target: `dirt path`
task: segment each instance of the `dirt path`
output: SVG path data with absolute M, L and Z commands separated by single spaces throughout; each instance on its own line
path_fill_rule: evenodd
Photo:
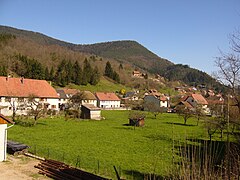
M 0 162 L 0 179 L 3 180 L 45 180 L 50 179 L 42 175 L 38 174 L 38 169 L 34 168 L 34 165 L 36 165 L 40 162 L 38 160 L 22 155 L 17 156 L 17 157 L 12 155 L 8 155 L 7 160 L 6 162 Z

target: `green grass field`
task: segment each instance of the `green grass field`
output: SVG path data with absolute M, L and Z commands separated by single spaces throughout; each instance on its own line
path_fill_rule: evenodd
M 96 85 L 95 86 L 88 84 L 85 86 L 82 85 L 80 86 L 72 84 L 67 87 L 71 88 L 78 89 L 82 91 L 87 90 L 93 92 L 93 93 L 98 92 L 112 92 L 121 91 L 119 90 L 124 89 L 128 91 L 131 91 L 131 88 L 125 86 L 117 83 L 112 83 L 114 82 L 108 81 L 105 77 L 101 77 L 100 82 Z
M 106 119 L 101 121 L 87 120 L 66 120 L 62 117 L 45 119 L 40 119 L 37 125 L 33 127 L 24 127 L 16 125 L 8 130 L 8 139 L 24 143 L 31 147 L 30 151 L 46 157 L 53 158 L 70 164 L 74 166 L 77 165 L 86 170 L 92 172 L 111 178 L 116 178 L 114 171 L 113 166 L 117 167 L 122 177 L 130 179 L 133 175 L 135 179 L 142 178 L 144 174 L 154 173 L 160 176 L 167 175 L 171 170 L 173 157 L 177 160 L 177 155 L 172 152 L 173 143 L 178 142 L 184 142 L 186 138 L 205 138 L 208 136 L 200 125 L 196 127 L 196 119 L 191 119 L 187 121 L 188 126 L 183 126 L 183 119 L 179 118 L 176 114 L 161 114 L 155 119 L 153 115 L 148 113 L 146 115 L 144 127 L 137 127 L 125 126 L 128 122 L 128 111 L 102 111 L 102 115 Z

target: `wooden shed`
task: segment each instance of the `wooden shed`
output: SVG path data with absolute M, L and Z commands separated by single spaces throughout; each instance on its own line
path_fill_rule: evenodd
M 11 127 L 12 126 L 7 127 L 7 124 L 11 124 L 14 125 L 14 122 L 11 120 L 7 118 L 1 114 L 0 115 L 0 161 L 6 161 L 6 157 L 7 145 L 7 129 Z
M 133 126 L 142 127 L 146 124 L 145 123 L 144 118 L 136 118 L 132 119 L 134 118 L 129 118 L 129 125 Z
M 85 105 L 81 105 L 81 118 L 84 119 L 91 119 L 100 120 L 101 118 L 101 109 L 91 104 L 83 104 Z

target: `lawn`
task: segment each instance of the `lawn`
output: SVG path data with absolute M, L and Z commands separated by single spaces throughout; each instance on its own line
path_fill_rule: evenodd
M 162 114 L 157 116 L 156 120 L 152 114 L 146 113 L 145 127 L 135 127 L 127 126 L 128 120 L 128 111 L 102 111 L 102 115 L 106 119 L 101 121 L 85 120 L 65 120 L 64 117 L 59 117 L 44 119 L 40 119 L 37 125 L 33 127 L 24 127 L 16 125 L 8 130 L 8 139 L 24 143 L 32 147 L 30 151 L 39 155 L 56 159 L 87 170 L 88 171 L 100 174 L 111 178 L 115 178 L 113 166 L 116 166 L 122 176 L 128 179 L 134 176 L 135 179 L 142 178 L 144 174 L 153 173 L 162 176 L 166 175 L 171 171 L 173 156 L 176 161 L 177 156 L 172 150 L 173 145 L 177 142 L 184 142 L 186 138 L 205 138 L 208 136 L 200 125 L 196 127 L 196 119 L 189 119 L 186 126 L 183 125 L 183 119 L 179 118 L 176 114 Z

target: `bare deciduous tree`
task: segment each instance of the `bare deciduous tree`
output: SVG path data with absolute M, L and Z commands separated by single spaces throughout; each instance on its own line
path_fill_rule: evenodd
M 30 115 L 34 117 L 34 125 L 36 125 L 37 121 L 40 117 L 44 115 L 45 110 L 46 110 L 42 103 L 38 100 L 37 100 L 35 95 L 33 94 L 32 94 L 28 97 L 27 102 L 27 107 L 31 109 L 28 111 L 28 115 Z

